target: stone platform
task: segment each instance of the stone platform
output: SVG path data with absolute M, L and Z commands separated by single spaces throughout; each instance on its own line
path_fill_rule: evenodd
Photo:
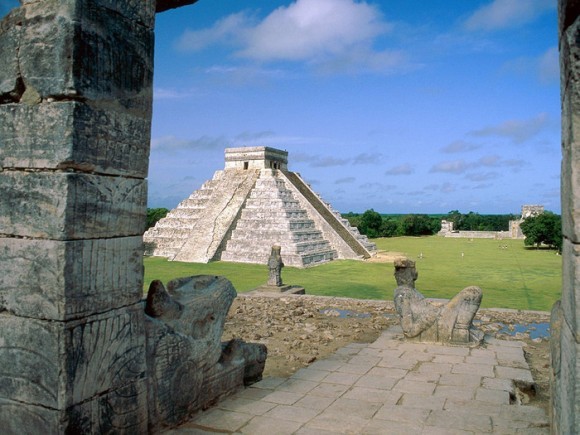
M 264 293 L 269 294 L 277 294 L 286 296 L 290 294 L 301 295 L 305 295 L 305 288 L 300 286 L 290 285 L 275 286 L 266 284 L 256 288 L 247 294 L 254 295 L 263 295 Z
M 487 339 L 483 348 L 473 348 L 404 342 L 400 327 L 391 327 L 371 344 L 352 343 L 340 349 L 333 355 L 298 371 L 289 378 L 266 378 L 220 403 L 216 407 L 199 414 L 189 423 L 167 433 L 178 435 L 227 433 L 261 435 L 288 434 L 318 435 L 329 434 L 479 434 L 483 433 L 506 434 L 549 434 L 548 418 L 543 408 L 519 403 L 533 385 L 533 380 L 523 353 L 521 342 Z

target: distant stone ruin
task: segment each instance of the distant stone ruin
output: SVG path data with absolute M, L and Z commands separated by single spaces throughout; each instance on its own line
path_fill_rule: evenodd
M 283 263 L 288 266 L 301 267 L 313 266 L 339 258 L 350 259 L 370 258 L 376 251 L 376 246 L 372 243 L 327 203 L 323 201 L 297 173 L 287 171 L 288 152 L 268 147 L 243 147 L 225 149 L 225 168 L 215 172 L 214 176 L 144 234 L 147 255 L 160 256 L 176 261 L 207 263 L 216 260 L 246 263 L 267 264 L 271 245 L 281 246 Z
M 418 277 L 414 262 L 407 259 L 398 259 L 394 261 L 395 275 L 398 286 L 394 291 L 394 301 L 404 335 L 407 339 L 425 342 L 436 342 L 462 344 L 473 343 L 480 343 L 483 338 L 483 333 L 473 327 L 473 319 L 481 303 L 483 293 L 479 287 L 471 286 L 464 289 L 448 302 L 444 304 L 436 304 L 426 299 L 415 287 L 415 282 Z
M 523 205 L 520 219 L 509 221 L 509 231 L 467 231 L 463 230 L 459 231 L 454 229 L 454 225 L 453 221 L 441 220 L 441 230 L 436 234 L 439 236 L 451 238 L 462 238 L 485 239 L 524 239 L 525 237 L 522 232 L 520 226 L 523 221 L 529 217 L 536 216 L 544 212 L 544 205 Z

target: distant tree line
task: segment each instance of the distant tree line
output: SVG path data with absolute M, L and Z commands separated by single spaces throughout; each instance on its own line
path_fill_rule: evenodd
M 360 233 L 366 235 L 371 238 L 381 237 L 412 236 L 431 235 L 439 231 L 441 227 L 441 216 L 431 216 L 424 214 L 390 215 L 382 215 L 372 209 L 370 209 L 361 214 L 350 212 L 343 215 L 349 222 L 352 226 L 358 227 Z
M 370 209 L 361 214 L 350 212 L 343 215 L 352 226 L 356 226 L 361 234 L 364 234 L 371 238 L 382 237 L 411 236 L 433 235 L 441 230 L 441 220 L 453 221 L 454 229 L 460 231 L 507 231 L 509 227 L 509 221 L 520 218 L 514 214 L 498 215 L 482 215 L 472 212 L 463 214 L 457 210 L 453 210 L 446 214 L 429 215 L 425 214 L 387 215 L 382 215 L 372 209 Z

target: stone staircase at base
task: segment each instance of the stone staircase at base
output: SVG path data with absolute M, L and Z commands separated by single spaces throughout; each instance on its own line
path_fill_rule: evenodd
M 219 255 L 225 239 L 229 233 L 230 229 L 259 175 L 259 170 L 238 171 L 234 170 L 216 171 L 213 178 L 205 183 L 187 199 L 183 201 L 154 227 L 148 230 L 144 235 L 145 253 L 149 255 L 166 257 L 172 260 L 196 262 L 207 262 Z
M 280 245 L 284 264 L 288 266 L 306 267 L 337 259 L 337 254 L 328 241 L 323 238 L 321 231 L 317 230 L 314 223 L 285 184 L 284 180 L 280 178 L 277 170 L 264 169 L 261 174 L 247 200 L 243 210 L 221 256 L 222 261 L 254 263 L 265 264 L 273 245 Z
M 369 258 L 376 253 L 376 245 L 368 240 L 367 236 L 361 235 L 356 227 L 352 227 L 347 219 L 343 218 L 339 212 L 335 210 L 316 193 L 310 187 L 297 173 L 284 171 L 283 176 L 299 193 L 323 220 L 330 229 L 329 233 L 335 233 L 339 235 L 342 242 L 346 244 L 345 249 L 341 249 L 339 253 L 342 258 L 352 258 L 356 256 L 359 258 Z

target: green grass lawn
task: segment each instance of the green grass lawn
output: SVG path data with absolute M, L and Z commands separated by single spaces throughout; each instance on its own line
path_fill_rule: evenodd
M 380 250 L 400 252 L 417 261 L 419 276 L 416 286 L 427 297 L 450 298 L 466 286 L 477 285 L 483 289 L 483 306 L 547 311 L 560 296 L 561 278 L 561 257 L 549 250 L 525 249 L 522 240 L 453 239 L 433 236 L 420 238 L 406 237 L 378 239 L 374 240 Z M 342 260 L 307 269 L 285 267 L 282 274 L 284 283 L 305 286 L 307 294 L 350 297 L 365 299 L 390 299 L 395 285 L 392 263 L 371 263 L 347 260 Z M 145 287 L 154 279 L 161 279 L 164 283 L 173 278 L 199 274 L 222 275 L 230 279 L 238 292 L 249 291 L 267 281 L 268 273 L 266 266 L 218 262 L 207 264 L 169 262 L 161 258 L 145 258 Z M 417 259 L 421 252 L 424 259 Z M 507 245 L 507 250 L 499 247 Z

